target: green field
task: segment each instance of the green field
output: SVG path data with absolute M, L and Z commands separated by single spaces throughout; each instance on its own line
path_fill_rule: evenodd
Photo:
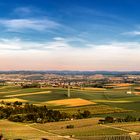
M 39 124 L 36 124 L 31 127 L 33 127 L 38 128 L 42 130 L 44 130 L 58 134 L 63 135 L 67 135 L 84 136 L 89 136 L 106 135 L 117 135 L 126 134 L 126 132 L 118 130 L 113 129 L 111 128 L 107 128 L 102 125 L 100 125 L 96 122 L 98 122 L 98 117 L 97 119 L 93 118 L 89 119 L 77 120 L 72 121 L 58 122 L 42 124 L 37 125 Z M 74 127 L 73 129 L 67 129 L 66 126 L 70 124 L 75 126 Z M 81 122 L 82 120 L 82 124 Z
M 140 96 L 132 94 L 129 94 L 125 93 L 129 90 L 129 86 L 128 89 L 108 89 L 103 91 L 101 90 L 80 90 L 72 89 L 71 92 L 71 97 L 69 98 L 79 98 L 91 101 L 96 103 L 98 104 L 94 105 L 84 106 L 84 108 L 77 107 L 77 110 L 75 107 L 71 108 L 67 106 L 49 106 L 47 107 L 53 108 L 57 108 L 64 111 L 69 112 L 77 111 L 78 109 L 83 110 L 87 109 L 91 111 L 93 114 L 97 114 L 118 113 L 126 112 L 130 112 L 134 114 L 137 112 L 137 115 L 140 116 L 140 107 L 139 109 L 140 101 Z M 67 89 L 57 88 L 36 88 L 22 89 L 19 87 L 10 86 L 6 86 L 4 87 L 0 87 L 0 98 L 1 100 L 15 98 L 23 99 L 28 101 L 29 103 L 38 104 L 38 105 L 48 101 L 63 99 L 68 99 L 66 95 L 67 95 Z M 16 95 L 21 95 L 17 97 L 16 96 Z M 48 92 L 49 90 L 49 94 Z M 46 95 L 45 93 L 46 91 Z
M 35 139 L 35 137 L 39 139 L 44 136 L 45 137 L 54 137 L 57 139 L 68 139 L 62 136 L 73 135 L 77 137 L 88 136 L 119 135 L 123 135 L 128 134 L 128 131 L 124 131 L 126 130 L 139 132 L 140 128 L 140 123 L 131 123 L 109 124 L 109 127 L 102 125 L 97 124 L 98 120 L 99 119 L 95 117 L 103 117 L 107 116 L 120 117 L 124 117 L 128 115 L 132 115 L 140 118 L 140 96 L 132 94 L 125 93 L 129 90 L 129 86 L 128 88 L 120 89 L 94 90 L 87 90 L 71 89 L 71 99 L 79 98 L 90 101 L 97 104 L 81 106 L 74 107 L 66 106 L 52 106 L 48 105 L 48 108 L 50 108 L 71 114 L 75 114 L 79 109 L 80 111 L 89 110 L 94 118 L 88 119 L 76 120 L 70 121 L 41 124 L 31 124 L 29 127 L 29 124 L 23 124 L 15 123 L 4 120 L 0 120 L 0 130 L 8 139 L 13 138 L 17 138 L 19 137 L 25 139 Z M 20 99 L 25 100 L 30 103 L 38 105 L 42 105 L 48 101 L 64 99 L 68 99 L 67 94 L 67 89 L 57 88 L 35 88 L 23 89 L 19 87 L 13 86 L 0 86 L 0 97 L 1 101 L 5 99 Z M 66 125 L 70 124 L 74 124 L 74 129 L 66 129 Z
M 51 140 L 67 140 L 67 137 L 73 134 L 74 138 L 82 139 L 84 137 L 89 138 L 87 137 L 96 136 L 103 136 L 122 135 L 128 135 L 129 133 L 136 132 L 140 132 L 140 122 L 128 123 L 118 123 L 114 124 L 100 125 L 98 123 L 98 119 L 100 118 L 91 118 L 89 119 L 75 120 L 71 121 L 55 122 L 43 124 L 30 124 L 16 123 L 5 120 L 1 120 L 0 123 L 0 129 L 3 134 L 4 137 L 11 140 L 21 138 L 24 140 L 39 140 L 42 138 L 47 138 Z M 72 129 L 67 129 L 66 126 L 72 124 L 70 125 L 74 125 L 74 128 Z M 82 120 L 82 124 L 81 122 Z
M 57 122 L 42 124 L 35 124 L 31 126 L 33 127 L 41 130 L 50 132 L 65 136 L 68 135 L 74 135 L 75 137 L 80 139 L 81 138 L 87 136 L 85 137 L 96 136 L 104 136 L 121 135 L 127 135 L 133 132 L 140 132 L 140 122 L 122 123 L 109 124 L 103 125 L 99 125 L 98 123 L 98 119 L 100 118 L 91 118 L 89 119 L 77 120 L 61 122 Z M 72 124 L 70 125 L 74 125 L 74 128 L 72 129 L 67 129 L 66 126 Z M 82 124 L 81 122 L 82 120 Z
M 122 123 L 112 124 L 108 124 L 111 126 L 124 129 L 129 130 L 133 132 L 133 131 L 139 133 L 140 133 L 140 122 L 133 122 L 135 123 L 129 122 L 130 123 L 126 122 L 128 123 Z
M 70 121 L 54 122 L 42 124 L 38 124 L 34 123 L 35 124 L 30 124 L 16 123 L 5 120 L 1 120 L 0 123 L 0 130 L 5 138 L 10 139 L 16 139 L 21 138 L 24 140 L 39 140 L 42 138 L 47 138 L 51 140 L 67 140 L 67 137 L 71 135 L 73 135 L 74 138 L 83 139 L 83 137 L 89 138 L 94 136 L 108 136 L 123 135 L 127 135 L 133 132 L 134 133 L 135 132 L 140 133 L 140 122 L 122 123 L 108 124 L 104 125 L 100 125 L 99 126 L 98 121 L 100 118 L 88 118 L 90 119 L 74 120 Z M 66 126 L 68 125 L 74 125 L 74 128 L 72 129 L 67 129 Z M 82 120 L 82 124 L 81 122 Z
M 55 139 L 58 140 L 65 140 L 65 138 L 59 137 L 55 134 L 50 133 L 45 131 L 40 130 L 36 128 L 34 128 L 27 124 L 16 123 L 5 120 L 1 120 L 0 123 L 0 133 L 2 133 L 4 137 L 5 138 L 9 140 L 17 139 L 30 140 L 41 140 L 41 138 Z

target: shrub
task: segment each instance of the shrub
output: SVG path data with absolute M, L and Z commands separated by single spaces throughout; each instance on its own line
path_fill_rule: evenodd
M 22 102 L 16 101 L 12 104 L 17 105 L 22 105 Z
M 83 117 L 85 118 L 89 118 L 91 114 L 90 111 L 86 110 L 83 112 Z
M 16 122 L 23 122 L 24 120 L 24 116 L 20 114 L 16 114 L 18 115 L 11 115 L 8 119 L 8 120 Z
M 105 118 L 105 122 L 108 123 L 113 123 L 114 122 L 114 118 L 110 116 L 108 116 Z
M 124 119 L 126 123 L 127 122 L 135 122 L 136 120 L 136 118 L 130 115 L 129 115 Z
M 24 88 L 40 88 L 41 86 L 41 85 L 37 83 L 34 83 L 30 84 L 22 84 L 21 87 Z
M 67 125 L 66 127 L 67 129 L 71 129 L 74 128 L 74 125 Z

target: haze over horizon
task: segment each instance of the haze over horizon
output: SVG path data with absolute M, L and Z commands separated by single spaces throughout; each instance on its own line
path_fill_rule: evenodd
M 3 70 L 87 70 L 94 71 L 98 70 L 121 71 L 136 71 L 140 70 L 140 64 L 139 66 L 140 58 L 140 20 L 139 16 L 140 12 L 140 2 L 137 0 L 118 0 L 116 1 L 108 0 L 45 0 L 8 0 L 0 0 L 0 28 L 1 32 L 0 37 L 0 71 Z

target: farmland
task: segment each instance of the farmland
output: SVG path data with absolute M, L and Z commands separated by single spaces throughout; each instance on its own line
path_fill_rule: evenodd
M 29 140 L 34 139 L 38 140 L 41 138 L 45 138 L 57 140 L 67 140 L 67 136 L 73 135 L 76 138 L 81 139 L 84 137 L 89 138 L 87 137 L 99 136 L 103 136 L 122 135 L 128 135 L 129 133 L 140 132 L 140 123 L 138 122 L 122 123 L 108 124 L 104 125 L 100 125 L 99 126 L 98 121 L 100 118 L 91 118 L 87 119 L 77 120 L 68 121 L 56 122 L 41 124 L 35 124 L 37 123 L 31 124 L 27 124 L 10 122 L 6 120 L 2 120 L 0 121 L 0 125 L 1 131 L 6 138 L 11 139 L 21 138 L 25 140 Z M 74 125 L 74 128 L 72 129 L 67 129 L 66 126 L 68 125 Z M 82 120 L 82 124 L 81 122 Z
M 111 135 L 115 134 L 114 135 L 124 134 L 127 132 L 119 131 L 115 131 L 115 130 L 111 128 L 107 129 L 107 128 L 101 125 L 98 125 L 97 123 L 99 118 L 95 119 L 91 118 L 92 119 L 86 119 L 82 120 L 82 124 L 81 121 L 81 120 L 68 121 L 64 122 L 58 122 L 43 124 L 35 125 L 37 124 L 32 125 L 32 127 L 38 128 L 42 130 L 44 130 L 58 134 L 63 135 L 67 135 L 84 136 L 89 136 L 106 135 Z M 73 125 L 76 127 L 73 129 L 68 129 L 65 127 L 69 124 Z
M 128 115 L 132 115 L 135 117 L 140 117 L 140 111 L 139 107 L 140 103 L 140 96 L 133 94 L 127 94 L 127 92 L 130 88 L 129 86 L 125 87 L 116 88 L 108 89 L 89 88 L 81 89 L 71 89 L 70 91 L 71 95 L 69 99 L 67 96 L 67 88 L 55 88 L 51 87 L 43 88 L 22 88 L 18 86 L 0 86 L 0 102 L 4 101 L 5 103 L 19 101 L 23 103 L 31 103 L 40 106 L 45 104 L 48 108 L 71 114 L 71 115 L 77 113 L 78 110 L 82 112 L 86 110 L 90 111 L 92 118 L 87 119 L 67 121 L 61 122 L 54 122 L 42 124 L 37 124 L 15 123 L 5 120 L 0 120 L 0 125 L 1 131 L 5 137 L 9 139 L 13 138 L 32 139 L 39 139 L 42 137 L 53 139 L 52 138 L 65 140 L 67 135 L 68 136 L 72 135 L 76 138 L 82 139 L 82 137 L 100 136 L 109 135 L 126 135 L 130 132 L 139 132 L 140 128 L 139 126 L 140 124 L 139 122 L 131 123 L 119 123 L 103 125 L 99 125 L 98 122 L 99 118 L 105 117 L 109 115 L 115 117 L 124 117 Z M 67 129 L 66 126 L 69 125 L 74 125 L 74 129 Z
M 86 136 L 86 137 L 95 136 L 102 136 L 121 135 L 126 135 L 133 132 L 140 132 L 140 124 L 139 122 L 127 123 L 107 124 L 107 126 L 105 125 L 99 125 L 98 123 L 98 119 L 100 118 L 92 118 L 88 119 L 83 119 L 81 124 L 81 120 L 77 120 L 61 122 L 55 122 L 43 124 L 31 124 L 33 125 L 18 123 L 10 122 L 5 120 L 1 120 L 0 123 L 0 125 L 1 131 L 6 138 L 11 139 L 15 138 L 30 139 L 35 139 L 46 138 L 58 140 L 65 140 L 65 136 L 74 135 L 75 138 L 79 138 L 79 139 Z M 67 129 L 66 126 L 70 124 L 75 126 L 74 127 L 73 129 Z
M 83 108 L 79 108 L 83 106 L 84 109 L 88 109 L 93 112 L 96 112 L 96 114 L 101 114 L 101 109 L 104 110 L 108 110 L 108 112 L 104 111 L 103 115 L 104 114 L 117 112 L 116 113 L 116 114 L 122 112 L 123 113 L 129 112 L 133 113 L 137 112 L 137 115 L 140 115 L 139 105 L 140 97 L 140 96 L 133 94 L 126 94 L 129 89 L 129 87 L 126 88 L 128 89 L 113 89 L 99 90 L 96 88 L 91 90 L 87 89 L 71 89 L 71 96 L 69 99 L 67 96 L 67 89 L 65 88 L 32 88 L 22 89 L 21 87 L 15 86 L 1 86 L 0 89 L 0 99 L 6 102 L 12 102 L 16 100 L 26 102 L 32 103 L 38 105 L 46 105 L 50 108 L 53 108 L 68 111 L 76 110 L 77 109 L 73 107 L 78 106 L 79 110 Z M 75 105 L 74 104 L 78 103 Z M 68 105 L 65 104 L 70 104 Z
M 55 106 L 60 106 L 61 105 L 70 107 L 79 106 L 89 105 L 96 104 L 96 103 L 86 100 L 78 98 L 71 98 L 71 99 L 57 100 L 50 101 L 46 102 L 46 105 L 52 106 L 50 105 Z M 44 102 L 43 104 L 45 104 Z
M 139 122 L 127 123 L 118 123 L 114 124 L 100 125 L 98 123 L 98 119 L 100 118 L 92 118 L 88 119 L 83 119 L 81 124 L 81 120 L 77 120 L 61 122 L 57 122 L 42 124 L 33 124 L 32 127 L 45 131 L 57 134 L 64 136 L 69 135 L 74 135 L 75 137 L 80 139 L 81 138 L 87 136 L 85 137 L 96 136 L 103 136 L 120 135 L 128 135 L 129 133 L 136 132 L 140 132 L 140 124 Z M 73 129 L 67 129 L 66 126 L 70 124 L 75 126 L 74 127 Z
M 4 137 L 8 139 L 17 139 L 21 138 L 19 139 L 30 140 L 38 140 L 42 138 L 54 139 L 59 140 L 65 140 L 65 139 L 60 137 L 60 139 L 57 135 L 44 131 L 40 131 L 42 130 L 36 129 L 31 127 L 27 124 L 16 123 L 5 120 L 1 120 L 0 123 L 0 130 Z
M 119 123 L 114 125 L 110 124 L 108 128 L 108 126 L 100 125 L 97 124 L 99 118 L 91 118 L 89 119 L 83 119 L 81 124 L 81 120 L 77 120 L 61 122 L 57 122 L 42 124 L 31 124 L 33 125 L 18 123 L 10 122 L 6 120 L 1 120 L 0 123 L 1 132 L 3 133 L 4 137 L 8 138 L 9 139 L 16 139 L 21 138 L 25 140 L 38 140 L 42 138 L 45 138 L 57 140 L 67 140 L 67 136 L 72 135 L 74 135 L 75 138 L 81 139 L 83 137 L 97 136 L 101 135 L 100 136 L 108 135 L 106 136 L 117 135 L 125 135 L 134 131 L 139 132 L 140 128 L 140 123 L 136 122 L 137 123 L 129 123 L 119 124 Z M 66 129 L 66 126 L 70 124 L 74 124 L 72 125 L 76 126 L 72 129 Z M 125 130 L 121 130 L 122 127 Z M 119 129 L 120 127 L 120 131 Z

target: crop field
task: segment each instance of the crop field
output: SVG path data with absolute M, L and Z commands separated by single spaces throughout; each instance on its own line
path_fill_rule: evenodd
M 140 133 L 140 122 L 132 122 L 134 123 L 131 122 L 127 123 L 129 122 L 125 123 L 121 123 L 115 124 L 110 124 L 110 126 L 111 126 L 124 129 L 132 132 Z
M 134 92 L 135 95 L 140 95 L 140 92 Z
M 42 131 L 38 129 L 33 128 L 31 127 L 27 124 L 16 123 L 5 120 L 1 120 L 0 123 L 0 132 L 3 134 L 4 138 L 8 139 L 9 140 L 17 139 L 30 140 L 40 140 L 41 138 L 45 138 L 59 140 L 65 140 L 65 139 L 60 137 L 60 138 L 54 134 L 44 131 Z
M 23 99 L 17 98 L 8 98 L 6 99 L 1 99 L 0 102 L 4 101 L 5 102 L 7 103 L 8 102 L 12 103 L 16 101 L 24 103 L 29 101 Z
M 92 118 L 88 119 L 77 120 L 61 122 L 57 122 L 42 124 L 36 124 L 32 125 L 32 127 L 37 128 L 41 130 L 42 130 L 58 134 L 63 135 L 74 135 L 75 137 L 86 136 L 96 136 L 101 135 L 99 136 L 104 135 L 123 135 L 128 134 L 128 132 L 121 130 L 109 127 L 103 126 L 105 125 L 99 125 L 98 123 L 98 119 L 100 118 Z M 74 128 L 72 129 L 67 129 L 66 126 L 68 125 L 74 125 Z M 82 120 L 82 124 L 81 122 Z
M 87 90 L 92 91 L 90 90 L 97 91 L 103 91 L 107 89 L 103 88 L 96 88 L 88 87 L 84 87 L 83 90 Z
M 132 86 L 132 84 L 126 83 L 119 83 L 117 84 L 106 84 L 105 87 L 108 88 L 113 88 L 114 87 L 119 88 L 128 87 Z
M 131 87 L 114 88 L 110 89 L 106 89 L 100 90 L 96 88 L 80 90 L 80 89 L 70 89 L 71 96 L 69 99 L 67 96 L 67 89 L 61 88 L 31 88 L 23 89 L 19 87 L 9 86 L 0 86 L 0 101 L 9 102 L 20 101 L 24 103 L 28 102 L 39 105 L 46 105 L 50 108 L 71 114 L 75 114 L 79 111 L 89 110 L 94 118 L 78 120 L 69 121 L 61 122 L 55 122 L 43 124 L 26 124 L 16 123 L 10 122 L 6 120 L 0 120 L 0 130 L 8 139 L 12 138 L 35 139 L 40 139 L 41 137 L 50 138 L 55 137 L 56 140 L 58 139 L 64 140 L 66 135 L 73 135 L 78 138 L 86 136 L 121 135 L 125 135 L 132 131 L 139 132 L 140 128 L 140 123 L 121 123 L 109 124 L 109 127 L 102 125 L 97 124 L 99 117 L 113 116 L 114 117 L 122 117 L 128 115 L 128 114 L 133 115 L 136 117 L 140 117 L 140 96 L 135 94 L 127 94 Z M 69 125 L 74 125 L 74 129 L 67 129 L 66 126 Z
M 134 89 L 140 91 L 140 87 L 137 87 Z
M 103 136 L 122 135 L 127 135 L 133 132 L 140 132 L 140 122 L 122 123 L 108 124 L 104 125 L 100 125 L 99 126 L 98 121 L 101 118 L 88 118 L 90 119 L 74 120 L 70 121 L 54 122 L 42 124 L 35 124 L 37 123 L 32 124 L 16 123 L 5 120 L 1 120 L 0 123 L 0 130 L 6 139 L 16 139 L 21 138 L 25 140 L 40 140 L 41 138 L 45 138 L 57 140 L 64 140 L 68 139 L 65 137 L 72 135 L 76 138 L 81 139 L 79 138 L 94 136 Z M 70 129 L 66 128 L 67 126 L 68 125 L 74 125 L 74 128 Z M 82 124 L 81 122 L 82 120 Z
M 20 94 L 8 95 L 4 97 L 15 97 L 26 96 L 40 94 L 46 94 L 51 92 L 49 91 L 44 91 L 42 92 L 38 92 L 26 93 Z
M 57 100 L 55 100 L 41 103 L 44 105 L 55 106 L 66 106 L 70 107 L 79 106 L 89 105 L 96 104 L 96 103 L 86 100 L 79 98 L 71 98 L 71 99 Z
M 58 110 L 62 111 L 60 112 L 65 112 L 70 114 L 74 114 L 77 113 L 78 110 L 82 112 L 82 111 L 86 110 L 90 111 L 92 115 L 94 115 L 99 114 L 97 115 L 102 114 L 103 114 L 107 115 L 112 113 L 116 113 L 114 114 L 119 113 L 126 113 L 124 114 L 129 113 L 133 111 L 126 110 L 119 108 L 115 108 L 105 105 L 92 105 L 94 106 L 90 105 L 92 106 L 84 106 L 78 107 L 74 108 L 76 107 L 64 108 L 59 108 Z
M 131 94 L 127 94 L 127 91 L 131 89 L 128 85 L 128 88 L 116 89 L 115 88 L 111 89 L 101 90 L 97 90 L 97 88 L 87 89 L 82 90 L 78 89 L 71 89 L 70 93 L 72 97 L 68 98 L 67 95 L 67 89 L 61 88 L 30 88 L 22 89 L 21 87 L 15 86 L 1 86 L 0 89 L 0 101 L 4 100 L 6 102 L 12 102 L 16 100 L 41 105 L 45 104 L 52 108 L 63 110 L 67 112 L 71 112 L 76 111 L 80 108 L 82 110 L 89 110 L 94 114 L 101 114 L 114 113 L 117 115 L 118 113 L 122 113 L 126 114 L 126 112 L 130 112 L 130 114 L 136 114 L 137 111 L 137 116 L 140 116 L 140 107 L 139 109 L 140 103 L 140 97 L 139 95 Z M 76 109 L 75 106 L 79 106 Z
M 116 83 L 114 84 L 105 84 L 108 85 L 112 85 L 120 87 L 124 87 L 131 86 L 133 84 L 125 83 Z

